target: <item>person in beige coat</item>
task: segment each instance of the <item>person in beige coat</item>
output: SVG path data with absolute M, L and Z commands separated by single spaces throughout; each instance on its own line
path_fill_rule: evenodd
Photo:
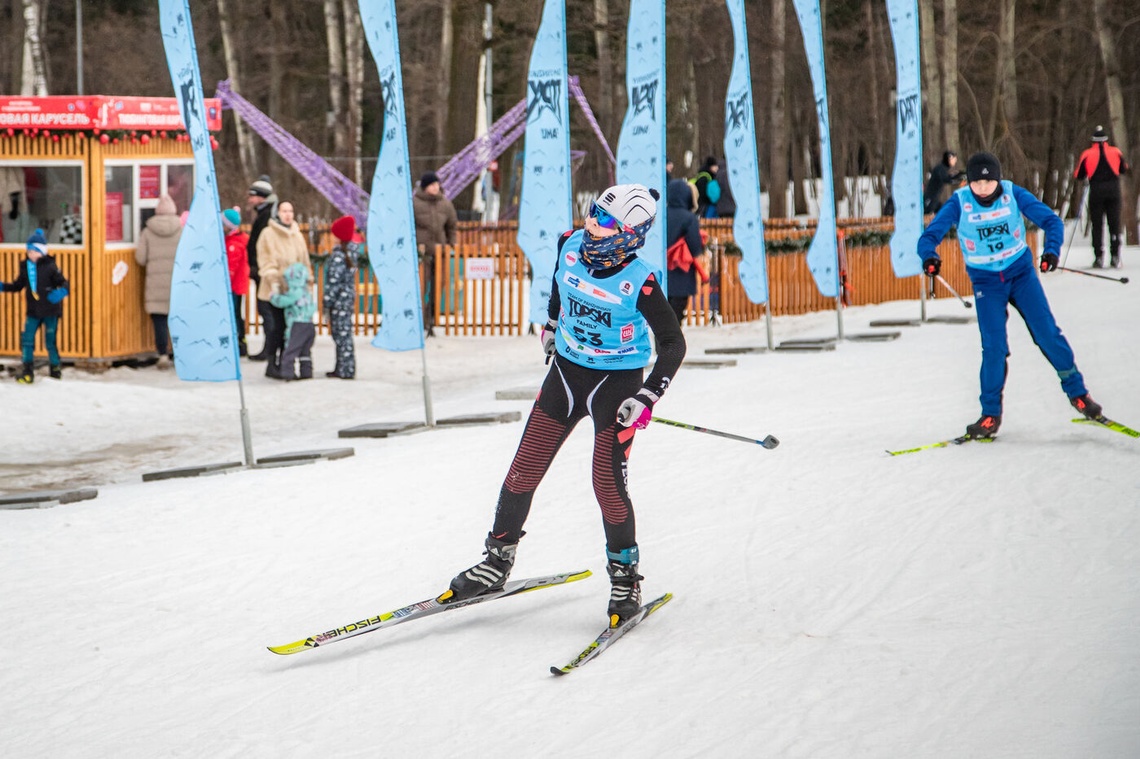
M 282 201 L 277 205 L 277 215 L 270 220 L 257 241 L 257 261 L 260 277 L 257 292 L 265 337 L 264 351 L 267 361 L 266 377 L 281 379 L 280 368 L 280 356 L 283 349 L 286 325 L 283 309 L 273 306 L 269 299 L 274 293 L 283 294 L 288 290 L 283 274 L 293 263 L 304 263 L 312 276 L 312 266 L 306 241 L 295 221 L 294 208 L 292 202 Z
M 182 225 L 173 199 L 167 194 L 162 194 L 154 214 L 146 223 L 140 234 L 135 254 L 136 262 L 145 269 L 144 300 L 145 309 L 151 317 L 154 332 L 156 352 L 159 356 L 160 365 L 165 365 L 164 359 L 173 357 L 167 320 L 169 312 L 171 285 L 176 251 L 182 232 Z

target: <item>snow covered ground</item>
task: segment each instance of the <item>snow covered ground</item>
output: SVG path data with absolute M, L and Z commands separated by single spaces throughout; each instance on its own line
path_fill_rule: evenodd
M 647 597 L 672 590 L 676 600 L 595 662 L 564 679 L 550 676 L 604 626 L 607 593 L 600 517 L 589 486 L 589 433 L 578 429 L 538 492 L 514 576 L 590 568 L 596 575 L 579 583 L 449 614 L 288 657 L 275 657 L 267 648 L 439 593 L 453 574 L 475 562 L 522 424 L 446 429 L 384 440 L 339 440 L 337 430 L 367 422 L 422 419 L 419 353 L 390 354 L 359 344 L 359 380 L 275 384 L 249 363 L 245 389 L 257 455 L 352 445 L 355 457 L 303 466 L 143 484 L 141 472 L 242 458 L 237 385 L 181 384 L 171 371 L 116 369 L 99 376 L 66 369 L 63 382 L 0 383 L 0 416 L 5 432 L 0 478 L 5 492 L 94 483 L 98 499 L 42 510 L 0 511 L 0 617 L 9 631 L 0 647 L 0 755 L 7 757 L 769 757 L 963 757 L 1057 759 L 1140 755 L 1140 440 L 1068 421 L 1075 415 L 1016 314 L 1000 441 L 891 457 L 883 452 L 951 438 L 977 417 L 978 336 L 975 325 L 924 324 L 887 343 L 845 343 L 834 352 L 741 355 L 732 369 L 683 369 L 658 410 L 662 416 L 756 437 L 774 433 L 783 443 L 774 451 L 660 425 L 639 433 L 630 467 Z M 1044 278 L 1053 307 L 1093 393 L 1111 417 L 1140 428 L 1140 288 L 1061 272 Z M 495 401 L 495 390 L 538 386 L 545 370 L 536 338 L 432 338 L 426 348 L 437 416 L 529 408 L 525 401 Z M 692 359 L 711 347 L 764 344 L 763 323 L 687 331 Z M 777 340 L 835 334 L 835 315 L 829 313 L 774 320 Z M 871 319 L 918 317 L 917 301 L 847 310 L 847 332 L 865 332 Z M 318 375 L 332 367 L 332 344 L 321 337 L 316 350 Z M 939 300 L 931 314 L 967 315 L 957 300 Z M 1138 272 L 1140 248 L 1125 255 L 1123 276 Z M 1077 245 L 1068 264 L 1085 265 L 1092 255 Z

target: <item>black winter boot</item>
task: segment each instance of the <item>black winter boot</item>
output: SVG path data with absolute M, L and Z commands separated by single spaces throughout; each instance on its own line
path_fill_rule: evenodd
M 607 568 L 611 583 L 611 592 L 608 610 L 611 627 L 616 627 L 622 622 L 636 614 L 641 607 L 640 580 L 644 579 L 638 572 L 638 547 L 635 545 L 616 554 L 607 550 L 608 561 Z
M 1070 399 L 1071 405 L 1075 408 L 1087 418 L 1097 420 L 1102 417 L 1102 406 L 1093 400 L 1089 393 L 1084 394 Z
M 983 439 L 992 438 L 996 435 L 1001 423 L 1001 415 L 983 415 L 974 423 L 967 426 L 966 431 L 966 437 L 974 439 Z
M 32 384 L 34 381 L 33 363 L 23 363 L 21 372 L 16 376 L 16 381 L 22 384 Z
M 54 379 L 61 379 L 62 375 L 61 366 L 57 365 L 53 365 L 49 367 L 49 376 Z
M 471 567 L 458 575 L 451 581 L 449 589 L 436 599 L 441 603 L 451 603 L 467 600 L 486 593 L 500 590 L 505 584 L 513 567 L 518 543 L 507 543 L 488 535 L 485 544 L 485 560 Z

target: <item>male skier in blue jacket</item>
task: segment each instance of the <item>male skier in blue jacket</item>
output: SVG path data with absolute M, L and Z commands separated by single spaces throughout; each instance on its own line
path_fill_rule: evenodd
M 1101 418 L 1103 408 L 1090 397 L 1070 346 L 1055 321 L 1033 263 L 1033 257 L 1027 244 L 1023 215 L 1043 229 L 1045 238 L 1040 267 L 1042 274 L 1056 270 L 1065 228 L 1060 218 L 1027 190 L 1001 178 L 1001 167 L 997 157 L 983 151 L 970 157 L 966 170 L 968 185 L 954 192 L 919 239 L 917 248 L 925 274 L 932 278 L 939 274 L 941 262 L 935 248 L 952 225 L 957 226 L 958 241 L 974 291 L 982 348 L 982 361 L 980 375 L 982 416 L 966 428 L 968 438 L 993 438 L 1001 423 L 1003 390 L 1008 369 L 1009 346 L 1006 326 L 1009 304 L 1021 315 L 1034 340 L 1059 375 L 1062 388 L 1073 406 L 1088 418 Z

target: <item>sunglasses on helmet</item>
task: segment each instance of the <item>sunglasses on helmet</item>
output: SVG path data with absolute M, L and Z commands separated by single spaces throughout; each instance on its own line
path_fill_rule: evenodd
M 591 205 L 590 217 L 594 218 L 598 225 L 604 228 L 616 231 L 621 231 L 624 226 L 621 222 L 603 209 L 595 202 Z

